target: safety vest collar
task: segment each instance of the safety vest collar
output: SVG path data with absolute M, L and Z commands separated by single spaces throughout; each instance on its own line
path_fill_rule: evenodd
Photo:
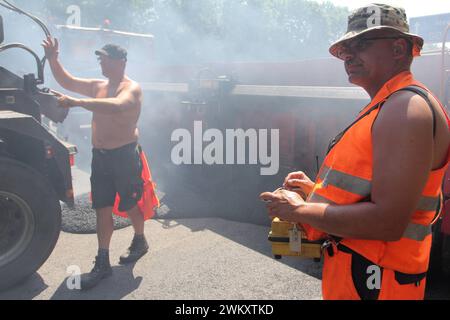
M 392 94 L 400 89 L 409 85 L 418 84 L 420 85 L 420 83 L 416 81 L 410 71 L 403 71 L 393 77 L 384 84 L 377 93 L 371 101 L 368 106 L 365 107 L 361 112 L 361 114 L 373 106 L 381 102 L 382 102 Z

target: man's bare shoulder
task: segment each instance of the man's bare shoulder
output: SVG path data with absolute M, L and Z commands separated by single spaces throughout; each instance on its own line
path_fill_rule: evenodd
M 129 86 L 130 90 L 137 93 L 141 93 L 142 91 L 140 84 L 136 81 L 130 79 L 130 83 Z
M 124 80 L 121 85 L 122 89 L 121 91 L 125 91 L 133 93 L 141 93 L 142 90 L 140 84 L 137 82 L 131 79 L 128 78 Z
M 379 128 L 385 127 L 390 128 L 396 128 L 396 130 L 410 129 L 417 130 L 427 130 L 432 127 L 432 112 L 426 101 L 420 96 L 412 92 L 406 91 L 400 91 L 393 94 L 384 104 L 379 113 L 376 123 Z
M 90 81 L 93 87 L 98 90 L 98 89 L 105 88 L 108 86 L 108 81 L 103 79 L 88 79 L 88 81 Z

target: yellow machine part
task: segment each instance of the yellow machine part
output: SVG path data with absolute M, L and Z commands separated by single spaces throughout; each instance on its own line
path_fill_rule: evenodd
M 298 232 L 301 233 L 302 242 L 301 243 L 301 252 L 295 252 L 290 250 L 289 237 L 289 231 L 293 229 L 295 224 L 290 222 L 285 221 L 281 221 L 279 218 L 275 218 L 272 222 L 271 227 L 268 238 L 271 243 L 272 247 L 272 252 L 275 258 L 279 259 L 283 256 L 293 256 L 297 257 L 304 258 L 320 259 L 322 254 L 321 251 L 322 241 L 315 242 L 311 242 L 307 240 L 305 234 L 301 231 L 300 226 Z

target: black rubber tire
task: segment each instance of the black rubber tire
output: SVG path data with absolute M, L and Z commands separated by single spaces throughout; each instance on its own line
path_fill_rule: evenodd
M 282 256 L 280 255 L 274 255 L 274 259 L 278 260 L 282 259 Z
M 3 260 L 3 265 L 0 264 L 0 290 L 3 290 L 23 280 L 38 270 L 50 255 L 54 248 L 59 236 L 61 225 L 61 209 L 59 201 L 52 187 L 44 176 L 32 168 L 20 162 L 8 158 L 0 157 L 0 192 L 10 193 L 28 205 L 33 222 L 29 237 L 30 241 L 25 241 L 22 249 L 17 251 L 17 257 Z

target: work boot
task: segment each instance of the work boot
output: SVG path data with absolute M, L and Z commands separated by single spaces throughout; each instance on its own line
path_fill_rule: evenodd
M 149 247 L 144 235 L 135 235 L 130 246 L 125 254 L 121 255 L 120 258 L 119 262 L 120 264 L 124 264 L 134 262 L 136 261 L 148 252 Z
M 90 273 L 88 273 L 81 275 L 80 284 L 81 282 L 81 290 L 85 290 L 90 289 L 94 287 L 103 279 L 108 277 L 112 275 L 112 269 L 109 262 L 109 257 L 104 255 L 98 254 L 94 262 L 94 266 Z

